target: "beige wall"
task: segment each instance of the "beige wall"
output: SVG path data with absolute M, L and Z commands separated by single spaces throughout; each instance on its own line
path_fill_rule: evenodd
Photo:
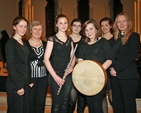
M 96 1 L 92 0 L 90 0 L 90 18 L 91 18 L 95 19 L 99 24 L 99 22 L 102 18 L 106 16 L 110 17 L 108 9 L 108 0 L 107 1 L 106 3 L 105 0 L 101 0 L 101 2 Z
M 141 0 L 130 0 L 130 2 L 126 0 L 121 0 L 122 3 L 124 7 L 123 6 L 123 11 L 128 14 L 131 19 L 133 23 L 134 29 L 134 31 L 138 32 L 140 35 L 141 37 Z
M 19 0 L 0 0 L 0 31 L 5 29 L 11 37 L 12 31 L 12 22 L 14 18 L 18 15 L 18 4 Z M 29 21 L 30 22 L 34 20 L 38 20 L 42 22 L 44 25 L 45 27 L 45 6 L 47 5 L 46 0 L 24 0 L 23 8 L 24 12 L 23 16 L 25 16 Z M 134 30 L 140 33 L 141 35 L 141 0 L 130 0 L 130 2 L 127 0 L 121 0 L 121 1 L 123 5 L 123 9 L 130 17 L 134 25 Z M 110 17 L 110 7 L 113 7 L 108 5 L 110 0 L 90 0 L 90 18 L 92 18 L 96 20 L 99 24 L 100 19 L 106 16 Z M 69 21 L 69 24 L 74 18 L 78 17 L 77 10 L 77 0 L 55 0 L 56 3 L 55 4 L 56 8 L 55 15 L 62 13 L 66 15 L 68 17 Z M 45 31 L 43 34 L 43 37 L 45 37 Z M 135 6 L 135 2 L 136 4 L 138 6 Z M 47 28 L 44 28 L 44 32 L 45 30 Z M 136 11 L 136 16 L 135 14 Z M 139 11 L 140 9 L 140 13 Z
M 20 0 L 11 0 L 13 1 L 9 0 L 0 0 L 0 33 L 2 30 L 6 30 L 8 33 L 10 37 L 11 37 L 11 36 L 13 32 L 12 25 L 13 20 L 18 14 L 18 1 Z

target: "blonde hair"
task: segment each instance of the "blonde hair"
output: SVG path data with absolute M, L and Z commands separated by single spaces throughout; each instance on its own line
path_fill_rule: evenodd
M 43 29 L 43 24 L 39 21 L 33 21 L 30 25 L 30 32 L 34 26 L 36 26 L 41 25 Z
M 128 15 L 123 12 L 121 13 L 120 13 L 116 16 L 114 24 L 113 23 L 114 37 L 116 39 L 118 39 L 118 34 L 119 36 L 120 31 L 117 26 L 118 17 L 122 15 L 125 16 L 128 26 L 125 32 L 124 33 L 124 37 L 122 39 L 122 44 L 125 44 L 132 33 L 133 31 L 133 26 L 131 20 Z

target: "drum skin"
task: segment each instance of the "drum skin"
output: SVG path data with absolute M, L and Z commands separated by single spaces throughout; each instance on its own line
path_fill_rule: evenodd
M 72 80 L 74 85 L 78 91 L 85 95 L 90 96 L 98 94 L 103 88 L 107 82 L 107 74 L 105 70 L 100 63 L 96 62 L 97 61 L 88 60 L 84 60 L 82 61 L 77 64 L 76 65 L 73 70 L 72 75 Z

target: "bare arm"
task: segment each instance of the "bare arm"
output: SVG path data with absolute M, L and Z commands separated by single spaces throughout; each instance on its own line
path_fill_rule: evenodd
M 109 68 L 109 67 L 112 63 L 112 60 L 107 60 L 101 65 L 103 66 L 105 70 Z

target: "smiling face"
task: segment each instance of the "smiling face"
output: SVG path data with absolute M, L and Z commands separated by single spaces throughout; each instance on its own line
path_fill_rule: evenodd
M 68 23 L 67 18 L 63 17 L 59 17 L 61 18 L 58 18 L 58 20 L 56 24 L 56 26 L 58 29 L 58 31 L 65 32 L 68 28 Z
M 101 29 L 104 34 L 109 33 L 111 28 L 113 27 L 109 24 L 109 21 L 102 21 L 100 27 L 101 25 Z
M 16 34 L 20 36 L 26 35 L 25 34 L 27 30 L 27 22 L 25 20 L 21 20 L 20 22 L 19 20 L 19 23 L 13 26 L 14 31 L 15 29 L 15 34 Z
M 43 29 L 42 31 L 42 25 L 36 25 L 38 26 L 33 26 L 31 30 L 32 35 L 32 39 L 33 38 L 39 39 L 41 37 Z
M 90 23 L 86 26 L 85 31 L 85 33 L 88 38 L 91 39 L 95 38 L 97 33 L 97 31 L 93 24 L 91 23 Z
M 116 23 L 118 28 L 121 32 L 125 32 L 128 26 L 128 24 L 125 16 L 123 15 L 119 15 L 117 18 L 117 19 Z

